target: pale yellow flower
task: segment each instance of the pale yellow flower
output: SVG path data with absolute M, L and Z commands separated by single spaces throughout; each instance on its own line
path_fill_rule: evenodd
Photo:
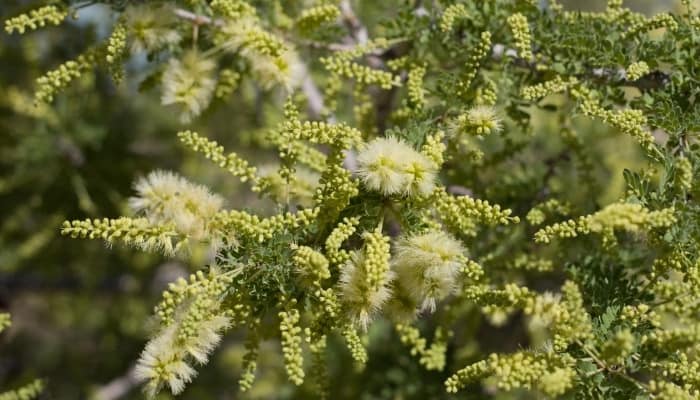
M 404 289 L 406 293 L 411 295 L 416 303 L 421 304 L 421 309 L 433 311 L 437 302 L 450 294 L 455 286 L 455 279 L 461 265 L 460 258 L 465 251 L 460 242 L 440 230 L 427 233 L 403 238 L 398 241 L 396 247 L 396 253 L 392 262 L 392 266 L 397 275 L 398 282 Z
M 216 87 L 215 71 L 216 65 L 214 61 L 204 58 L 195 51 L 186 53 L 181 59 L 171 59 L 162 76 L 162 89 L 161 102 L 165 105 L 174 105 L 179 107 L 181 122 L 188 123 L 198 116 L 209 106 Z
M 433 162 L 427 157 L 420 153 L 404 142 L 393 137 L 375 139 L 366 145 L 359 153 L 357 159 L 359 168 L 357 172 L 366 187 L 371 190 L 379 192 L 386 196 L 397 195 L 411 196 L 416 195 L 428 195 L 433 191 L 436 172 L 436 168 Z
M 196 240 L 203 240 L 209 238 L 208 224 L 212 218 L 222 207 L 223 199 L 217 195 L 211 193 L 207 187 L 194 184 L 182 177 L 171 172 L 161 171 L 154 171 L 147 176 L 137 181 L 135 187 L 137 195 L 129 199 L 129 205 L 135 212 L 144 214 L 150 222 L 164 224 L 173 223 L 179 232 Z

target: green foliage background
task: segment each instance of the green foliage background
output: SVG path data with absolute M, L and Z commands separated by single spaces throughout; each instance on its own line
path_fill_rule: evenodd
M 196 156 L 182 151 L 174 134 L 180 127 L 171 110 L 161 106 L 156 92 L 126 84 L 115 86 L 104 70 L 86 74 L 56 99 L 52 108 L 33 108 L 34 79 L 62 61 L 76 57 L 95 37 L 105 37 L 110 24 L 105 8 L 91 7 L 81 10 L 81 20 L 21 36 L 0 34 L 0 307 L 13 314 L 14 326 L 0 338 L 0 389 L 12 389 L 38 376 L 46 381 L 45 399 L 87 399 L 128 373 L 150 333 L 147 321 L 167 282 L 193 268 L 183 261 L 169 260 L 123 247 L 106 248 L 101 242 L 76 241 L 59 236 L 60 223 L 67 219 L 123 215 L 133 180 L 155 169 L 173 169 L 226 195 L 227 204 L 236 207 L 273 207 Z M 630 138 L 610 134 L 609 127 L 588 121 L 577 121 L 581 137 L 589 147 L 596 181 L 604 182 L 593 199 L 577 183 L 560 140 L 552 140 L 558 127 L 546 111 L 533 111 L 535 124 L 533 146 L 536 150 L 515 169 L 507 164 L 483 174 L 472 186 L 492 202 L 513 208 L 516 215 L 524 216 L 531 205 L 520 201 L 538 196 L 532 192 L 543 178 L 552 179 L 551 185 L 585 212 L 618 198 L 624 187 L 623 168 L 638 169 L 643 165 L 640 151 Z M 401 344 L 389 324 L 381 322 L 370 331 L 370 361 L 363 372 L 351 371 L 349 355 L 332 341 L 330 364 L 332 399 L 448 399 L 442 383 L 449 373 L 426 372 Z M 273 107 L 266 94 L 246 84 L 231 99 L 215 104 L 197 123 L 212 139 L 258 163 L 272 157 L 269 151 L 260 147 L 256 133 L 282 119 L 281 111 Z M 243 350 L 241 336 L 228 335 L 223 347 L 180 398 L 187 399 L 241 399 L 237 386 Z M 455 345 L 462 353 L 453 355 L 463 360 L 478 359 L 475 344 L 459 340 L 476 335 L 480 343 L 479 352 L 515 350 L 533 344 L 518 316 L 503 327 L 480 324 L 477 316 L 455 329 Z M 296 389 L 286 381 L 277 342 L 269 341 L 263 344 L 259 366 L 261 373 L 255 387 L 245 398 L 277 399 L 314 397 L 305 389 Z M 370 25 L 394 12 L 379 1 L 357 1 L 357 14 Z M 0 5 L 0 21 L 32 8 L 32 1 L 5 0 Z M 632 8 L 648 12 L 673 9 L 678 6 L 665 1 L 638 0 L 625 2 Z M 528 276 L 527 286 L 542 289 L 559 287 L 561 276 Z M 602 10 L 604 1 L 564 1 L 568 8 Z M 147 60 L 135 59 L 129 63 L 129 74 L 137 76 L 147 69 Z M 453 398 L 482 398 L 483 394 L 467 390 Z M 525 392 L 515 392 L 498 398 L 529 398 Z M 142 398 L 136 387 L 122 398 Z

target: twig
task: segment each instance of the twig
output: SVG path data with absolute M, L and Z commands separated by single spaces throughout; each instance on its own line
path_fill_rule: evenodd
M 669 84 L 671 78 L 667 73 L 660 71 L 652 71 L 636 80 L 628 80 L 625 68 L 595 68 L 585 75 L 586 77 L 604 81 L 604 82 L 620 86 L 635 87 L 642 91 L 654 90 L 662 88 Z M 516 50 L 497 43 L 492 46 L 492 58 L 495 60 L 500 60 L 506 57 L 512 60 L 515 65 L 535 71 L 537 70 L 537 64 L 531 61 L 519 57 Z
M 625 69 L 596 68 L 592 70 L 590 75 L 594 78 L 604 80 L 610 83 L 622 86 L 635 87 L 643 91 L 653 90 L 662 88 L 669 84 L 671 79 L 667 73 L 658 70 L 652 71 L 636 80 L 629 80 Z
M 368 30 L 361 22 L 353 10 L 349 0 L 342 0 L 339 5 L 343 22 L 349 30 L 352 38 L 357 45 L 363 45 L 369 42 Z M 384 68 L 384 61 L 378 55 L 368 54 L 367 61 L 370 66 L 374 68 Z
M 357 17 L 353 10 L 349 0 L 342 0 L 339 6 L 344 23 L 349 28 L 351 35 L 356 43 L 361 45 L 367 43 L 369 39 L 367 30 Z
M 290 39 L 290 41 L 294 42 L 299 45 L 308 47 L 313 48 L 327 50 L 336 51 L 347 51 L 352 49 L 356 46 L 352 43 L 325 43 L 312 40 L 298 40 Z
M 460 196 L 464 196 L 473 197 L 473 194 L 474 195 L 472 190 L 463 186 L 457 185 L 451 185 L 447 187 L 447 191 L 448 193 Z
M 619 377 L 631 383 L 640 389 L 644 391 L 649 392 L 649 388 L 643 383 L 635 379 L 621 371 L 612 368 L 605 363 L 605 362 L 595 355 L 593 351 L 582 343 L 579 339 L 576 342 L 581 348 L 595 363 L 602 371 L 606 371 Z
M 107 384 L 98 388 L 91 398 L 93 400 L 115 400 L 123 397 L 129 393 L 139 382 L 135 375 L 135 367 L 132 366 L 124 375 L 116 378 Z
M 176 16 L 182 19 L 188 20 L 197 25 L 206 25 L 211 24 L 217 26 L 221 26 L 225 23 L 221 20 L 215 19 L 205 16 L 196 14 L 181 8 L 177 8 L 172 11 Z
M 307 99 L 308 109 L 310 117 L 314 119 L 322 118 L 325 108 L 323 95 L 318 87 L 312 78 L 309 70 L 305 63 L 301 63 L 301 69 L 304 76 L 301 87 Z M 336 122 L 335 116 L 331 114 L 326 117 L 327 122 L 332 123 Z

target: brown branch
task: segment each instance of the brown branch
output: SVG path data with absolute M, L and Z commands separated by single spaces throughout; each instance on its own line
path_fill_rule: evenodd
M 91 396 L 91 400 L 117 400 L 127 395 L 139 382 L 135 375 L 135 367 L 132 366 L 125 374 L 98 388 L 96 392 Z
M 625 68 L 595 68 L 582 76 L 585 78 L 594 79 L 606 83 L 620 86 L 635 87 L 642 91 L 661 89 L 670 83 L 670 77 L 667 73 L 656 70 L 649 73 L 636 80 L 628 80 Z M 502 44 L 496 44 L 492 46 L 492 58 L 497 61 L 507 57 L 517 66 L 529 69 L 533 71 L 537 71 L 537 63 L 519 57 L 516 50 L 508 48 Z
M 298 45 L 317 49 L 328 50 L 336 52 L 341 51 L 347 51 L 352 49 L 356 46 L 352 43 L 326 43 L 310 40 L 296 40 L 290 39 L 290 41 L 294 42 Z
M 367 30 L 357 17 L 353 10 L 349 0 L 342 0 L 339 5 L 343 22 L 348 28 L 355 43 L 362 45 L 368 42 L 369 38 Z
M 661 89 L 670 83 L 671 77 L 666 73 L 658 70 L 652 71 L 636 80 L 629 80 L 625 69 L 597 68 L 591 71 L 590 76 L 592 77 L 615 85 L 633 87 L 637 88 L 642 91 Z
M 460 196 L 464 196 L 473 197 L 474 195 L 473 191 L 470 189 L 460 185 L 451 185 L 447 187 L 447 192 L 454 195 Z
M 342 21 L 349 30 L 353 41 L 358 45 L 363 45 L 369 43 L 369 36 L 367 28 L 363 25 L 353 10 L 349 0 L 343 0 L 339 5 L 341 12 Z M 370 66 L 374 68 L 384 68 L 384 63 L 379 55 L 370 53 L 367 57 L 367 61 Z
M 213 19 L 209 17 L 196 14 L 181 8 L 177 8 L 172 11 L 178 17 L 189 21 L 196 25 L 207 25 L 211 24 L 216 26 L 220 26 L 224 24 L 224 21 L 217 19 Z
M 312 119 L 320 119 L 323 115 L 325 111 L 325 103 L 323 95 L 311 76 L 310 72 L 306 64 L 301 63 L 301 69 L 304 76 L 301 87 L 307 99 L 308 113 Z M 335 115 L 331 114 L 326 117 L 326 121 L 330 123 L 336 123 Z

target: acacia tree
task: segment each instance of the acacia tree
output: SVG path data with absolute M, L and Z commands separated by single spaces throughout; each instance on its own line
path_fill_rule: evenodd
M 517 0 L 361 3 L 320 1 L 302 5 L 286 1 L 192 0 L 184 1 L 53 2 L 6 21 L 6 31 L 19 34 L 73 18 L 85 6 L 103 2 L 114 12 L 112 34 L 36 80 L 35 102 L 45 108 L 77 78 L 98 66 L 124 86 L 138 79 L 143 92 L 155 92 L 184 126 L 176 138 L 244 183 L 262 200 L 246 203 L 246 210 L 227 208 L 226 199 L 177 174 L 158 170 L 136 181 L 126 217 L 65 221 L 62 234 L 124 244 L 174 257 L 209 254 L 190 276 L 171 283 L 154 311 L 158 325 L 133 370 L 150 397 L 165 389 L 175 394 L 183 392 L 227 332 L 245 332 L 245 353 L 239 385 L 242 392 L 254 388 L 262 341 L 278 339 L 288 380 L 315 397 L 383 394 L 388 397 L 492 396 L 607 399 L 620 398 L 690 399 L 700 397 L 697 355 L 700 270 L 696 175 L 698 127 L 696 53 L 700 18 L 688 0 L 677 14 L 640 15 L 611 0 L 603 12 L 570 12 L 555 1 Z M 206 137 L 213 108 L 251 92 L 261 115 L 259 129 L 235 133 L 266 155 L 248 159 Z M 386 382 L 376 360 L 410 355 L 422 370 L 413 381 Z M 337 358 L 358 367 L 349 389 L 329 384 L 350 372 Z M 389 323 L 399 345 L 377 346 L 372 343 Z M 132 76 L 123 68 L 145 53 L 149 65 Z

